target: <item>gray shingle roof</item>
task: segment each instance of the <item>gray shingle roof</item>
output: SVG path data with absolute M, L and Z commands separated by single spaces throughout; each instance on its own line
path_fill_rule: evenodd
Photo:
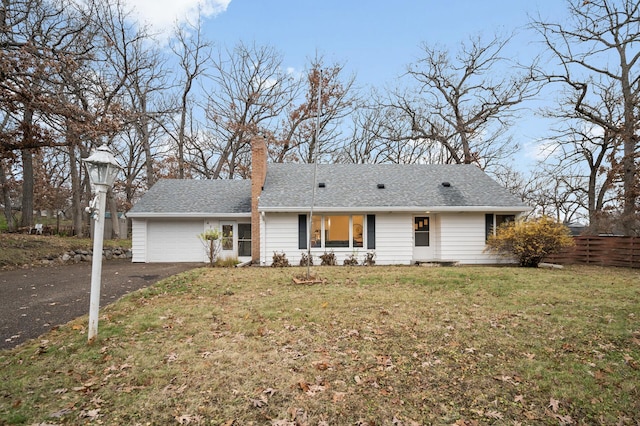
M 449 209 L 471 210 L 475 207 L 488 207 L 511 208 L 515 211 L 529 210 L 527 206 L 474 165 L 428 165 L 368 164 L 318 164 L 316 182 L 325 184 L 324 188 L 316 188 L 315 208 L 320 210 L 359 209 L 363 210 L 388 207 L 390 211 L 394 208 Z M 298 208 L 302 210 L 309 209 L 312 197 L 314 165 L 306 164 L 269 164 L 263 193 L 260 198 L 259 206 L 260 210 L 272 211 L 280 209 L 294 210 Z M 450 187 L 443 186 L 442 182 L 450 182 Z M 379 189 L 377 184 L 384 184 L 384 189 Z
M 373 211 L 377 209 L 386 210 L 471 210 L 484 207 L 503 210 L 524 211 L 530 209 L 474 165 L 325 164 L 318 164 L 316 183 L 325 183 L 325 188 L 317 188 L 314 209 L 331 211 L 344 210 Z M 251 182 L 247 180 L 178 180 L 165 179 L 158 181 L 129 211 L 128 216 L 205 216 L 231 214 L 249 214 L 251 210 Z M 268 211 L 308 211 L 311 205 L 313 185 L 314 164 L 272 164 L 267 166 L 267 174 L 258 209 Z M 449 187 L 442 186 L 443 182 L 451 183 Z M 378 188 L 378 184 L 384 184 L 384 189 Z
M 249 180 L 190 180 L 162 179 L 157 182 L 133 207 L 127 214 L 133 217 L 139 215 L 143 216 L 148 214 L 159 215 L 187 215 L 196 216 L 249 213 L 251 212 L 251 184 Z

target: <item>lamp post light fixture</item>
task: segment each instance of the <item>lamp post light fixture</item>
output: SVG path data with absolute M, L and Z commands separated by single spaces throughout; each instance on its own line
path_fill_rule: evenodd
M 92 264 L 89 320 L 88 331 L 88 340 L 91 344 L 97 336 L 101 284 L 102 262 L 106 197 L 108 190 L 112 187 L 119 172 L 122 168 L 107 145 L 102 145 L 91 155 L 83 160 L 88 171 L 90 182 L 95 189 L 96 194 L 86 211 L 92 213 L 94 221 L 94 234 Z

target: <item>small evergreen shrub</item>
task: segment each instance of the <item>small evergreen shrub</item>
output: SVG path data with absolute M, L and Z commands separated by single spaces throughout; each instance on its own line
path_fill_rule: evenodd
M 570 231 L 566 226 L 548 217 L 544 216 L 537 219 L 525 221 L 508 222 L 498 227 L 495 235 L 490 235 L 487 242 L 487 250 L 505 257 L 515 257 L 521 266 L 528 267 L 536 267 L 546 256 L 557 253 L 564 248 L 574 244 Z

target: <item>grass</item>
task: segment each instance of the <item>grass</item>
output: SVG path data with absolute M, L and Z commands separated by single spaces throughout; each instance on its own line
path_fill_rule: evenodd
M 634 425 L 640 422 L 640 271 L 576 266 L 558 270 L 475 267 L 433 268 L 409 267 L 316 267 L 313 272 L 327 281 L 323 285 L 293 285 L 291 277 L 305 273 L 300 268 L 199 269 L 170 278 L 154 286 L 132 294 L 101 311 L 98 343 L 86 345 L 86 318 L 80 318 L 36 340 L 0 354 L 0 423 L 15 424 L 142 424 L 286 425 L 549 424 L 611 424 Z
M 14 269 L 26 264 L 31 264 L 39 260 L 49 258 L 55 258 L 67 251 L 80 249 L 91 250 L 93 246 L 92 240 L 88 238 L 49 236 L 18 234 L 0 233 L 0 269 Z M 132 241 L 128 240 L 105 240 L 104 247 L 130 247 Z

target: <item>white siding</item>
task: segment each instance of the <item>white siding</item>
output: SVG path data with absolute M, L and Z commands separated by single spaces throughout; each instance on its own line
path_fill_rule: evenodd
M 432 215 L 431 242 L 434 246 L 434 260 L 455 261 L 465 264 L 477 264 L 504 263 L 504 259 L 484 252 L 485 246 L 485 213 L 442 213 Z M 403 264 L 411 264 L 413 260 L 413 214 L 399 213 L 388 213 L 384 214 L 376 214 L 376 254 L 376 264 L 382 265 Z M 303 250 L 298 248 L 298 214 L 266 214 L 261 223 L 261 265 L 271 265 L 274 252 L 284 252 L 291 265 L 298 265 Z M 344 248 L 326 249 L 335 253 L 338 264 L 342 264 L 346 257 L 355 252 L 359 260 L 362 260 L 367 252 L 365 240 L 365 247 L 356 249 Z M 315 248 L 311 250 L 316 266 L 320 263 L 319 256 L 326 251 L 321 248 Z
M 206 261 L 206 255 L 204 247 L 201 241 L 198 237 L 204 230 L 204 224 L 203 219 L 161 219 L 149 219 L 147 227 L 147 262 L 202 262 Z
M 140 219 L 132 218 L 132 262 L 147 262 L 146 244 L 147 236 L 147 223 L 146 219 Z
M 271 265 L 274 252 L 284 252 L 292 265 L 297 265 L 300 260 L 302 250 L 298 249 L 298 214 L 282 214 L 275 213 L 271 214 L 266 214 L 261 222 L 261 265 Z
M 444 214 L 440 215 L 440 255 L 441 259 L 446 261 L 450 260 L 457 261 L 463 264 L 472 264 L 493 263 L 504 262 L 501 259 L 484 252 L 485 246 L 485 217 L 484 213 L 459 213 L 457 214 Z
M 410 264 L 412 256 L 412 216 L 404 214 L 376 214 L 376 250 L 376 264 Z M 298 248 L 298 214 L 281 214 L 273 213 L 265 215 L 261 228 L 261 265 L 271 265 L 274 252 L 284 252 L 291 265 L 299 265 L 302 253 L 307 251 Z M 360 262 L 364 259 L 366 253 L 372 250 L 367 250 L 365 240 L 365 247 L 356 249 L 348 248 L 334 248 L 330 249 L 318 248 L 313 248 L 311 252 L 314 258 L 314 264 L 320 264 L 319 256 L 327 252 L 333 251 L 336 256 L 338 264 L 342 265 L 344 260 L 350 255 L 355 253 Z
M 376 244 L 375 248 L 376 258 L 376 264 L 386 265 L 389 264 L 410 264 L 413 256 L 413 216 L 410 214 L 399 214 L 376 214 Z

